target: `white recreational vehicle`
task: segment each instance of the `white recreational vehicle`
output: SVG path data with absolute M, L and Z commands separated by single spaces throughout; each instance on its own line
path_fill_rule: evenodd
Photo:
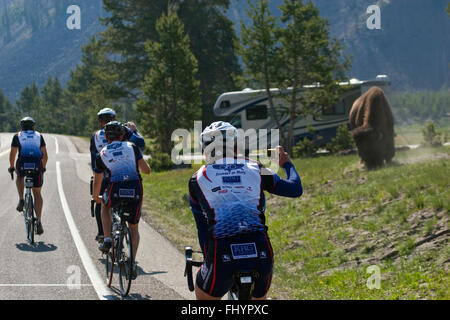
M 319 144 L 324 144 L 336 135 L 336 128 L 342 125 L 349 123 L 349 112 L 355 100 L 368 90 L 371 86 L 377 86 L 381 88 L 389 98 L 390 90 L 390 82 L 387 76 L 383 75 L 378 75 L 375 80 L 362 81 L 357 79 L 352 79 L 348 82 L 339 83 L 341 86 L 345 87 L 338 102 L 331 108 L 322 109 L 313 115 L 297 118 L 294 125 L 294 136 L 296 141 L 304 137 L 308 137 L 314 140 Z M 215 115 L 230 122 L 235 126 L 244 130 L 253 129 L 277 129 L 275 121 L 271 116 L 269 108 L 268 98 L 265 90 L 244 89 L 243 91 L 225 93 L 220 96 L 214 106 L 214 111 Z M 274 105 L 280 115 L 280 124 L 287 127 L 289 123 L 289 104 L 285 98 L 277 97 L 280 89 L 270 89 L 274 97 Z M 317 86 L 305 86 L 302 90 L 310 90 Z M 319 140 L 315 139 L 319 136 L 323 138 Z M 313 133 L 309 128 L 313 127 Z

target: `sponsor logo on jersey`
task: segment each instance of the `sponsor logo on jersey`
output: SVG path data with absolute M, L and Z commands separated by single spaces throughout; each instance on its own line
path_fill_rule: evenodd
M 225 170 L 230 172 L 233 170 L 242 169 L 244 166 L 244 164 L 214 164 L 212 165 L 213 169 L 220 170 Z
M 239 176 L 223 176 L 222 179 L 223 183 L 234 184 L 241 183 L 241 177 Z

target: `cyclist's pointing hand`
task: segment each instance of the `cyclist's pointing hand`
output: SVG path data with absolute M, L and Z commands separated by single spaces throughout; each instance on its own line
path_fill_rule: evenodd
M 276 148 L 277 152 L 279 155 L 279 166 L 282 167 L 286 163 L 291 162 L 291 160 L 287 152 L 285 152 L 282 146 L 277 146 Z

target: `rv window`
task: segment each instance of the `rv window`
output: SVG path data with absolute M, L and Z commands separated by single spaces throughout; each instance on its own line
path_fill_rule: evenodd
M 220 105 L 220 109 L 225 109 L 230 107 L 230 101 L 226 100 L 222 101 Z
M 249 107 L 246 110 L 246 119 L 249 120 L 260 120 L 267 119 L 268 116 L 267 107 L 266 105 L 257 105 Z

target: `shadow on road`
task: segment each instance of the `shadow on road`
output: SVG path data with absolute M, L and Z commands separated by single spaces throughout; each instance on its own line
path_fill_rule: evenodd
M 58 247 L 53 244 L 47 244 L 43 242 L 37 242 L 32 245 L 28 243 L 22 243 L 16 244 L 16 248 L 22 251 L 35 252 L 48 252 L 55 251 Z

